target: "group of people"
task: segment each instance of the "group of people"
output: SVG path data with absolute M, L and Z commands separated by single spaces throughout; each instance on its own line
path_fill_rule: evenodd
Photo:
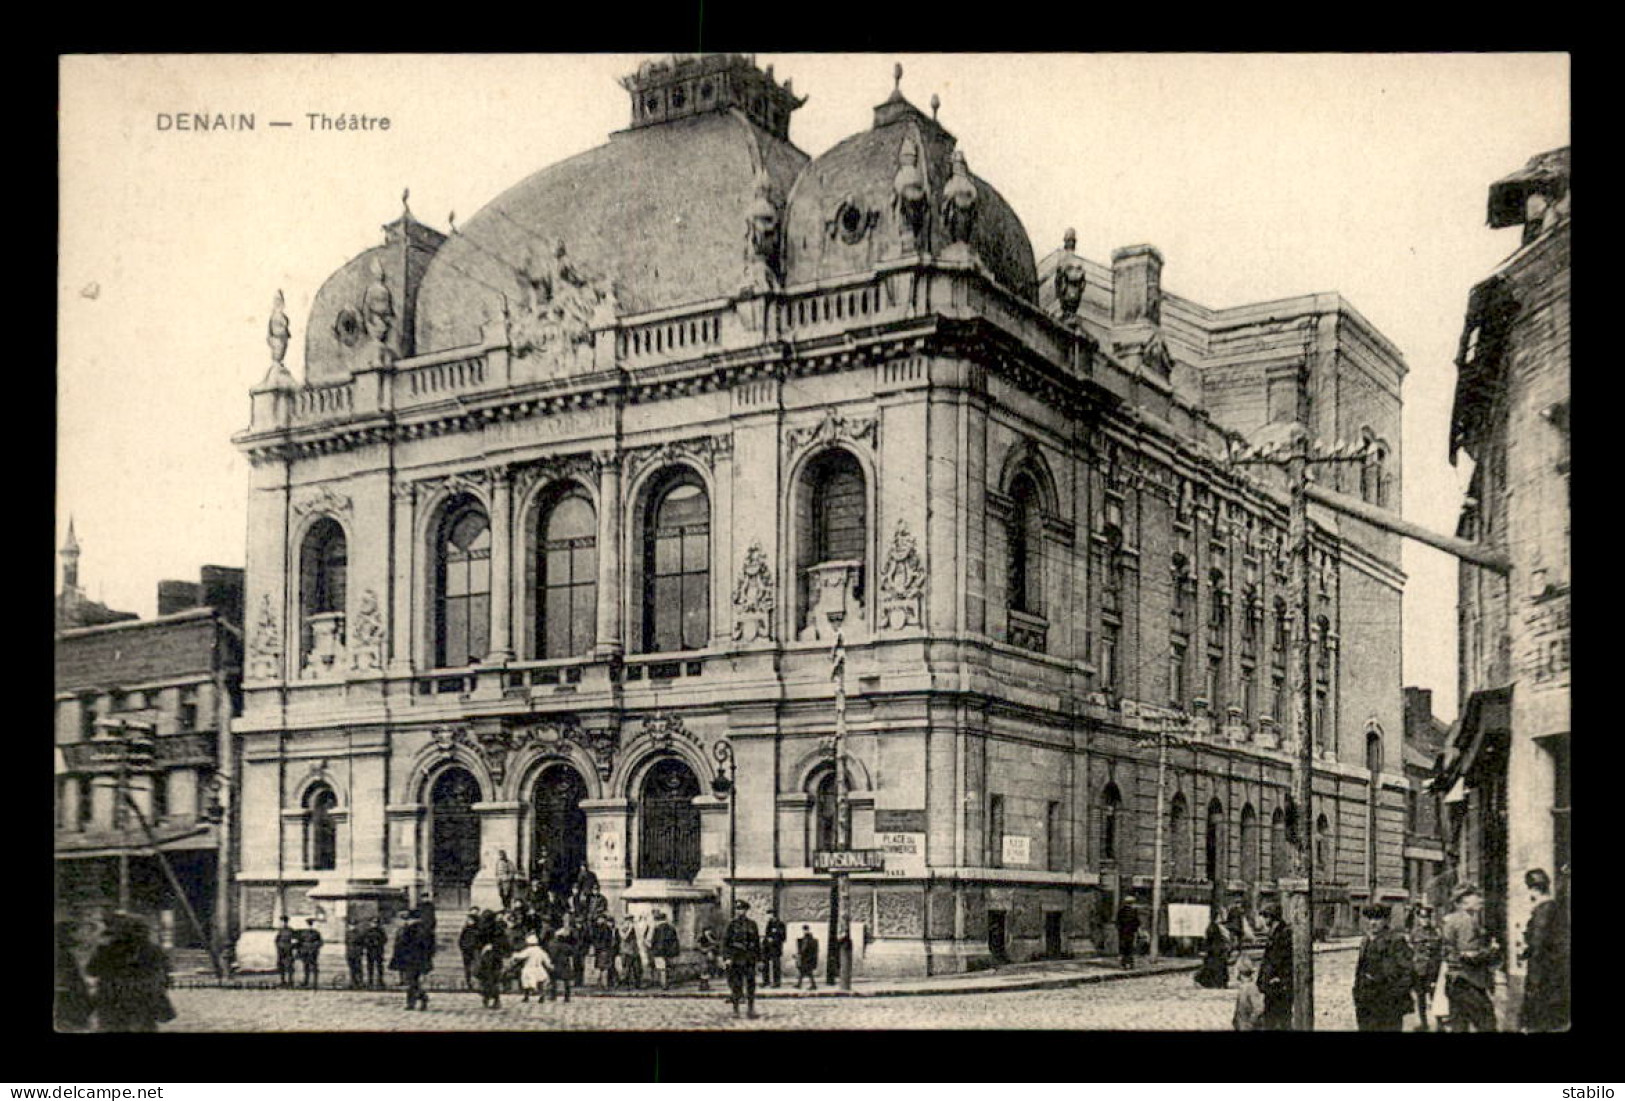
M 101 1032 L 155 1032 L 158 1025 L 176 1017 L 168 995 L 169 967 L 168 957 L 152 939 L 146 924 L 134 916 L 120 913 L 109 917 L 103 938 L 81 972 L 77 954 L 79 947 L 78 930 L 73 922 L 62 921 L 55 926 L 55 1021 L 58 1031 L 89 1031 L 92 1027 Z M 87 974 L 96 983 L 93 990 L 86 979 Z
M 320 987 L 320 953 L 325 942 L 314 917 L 306 918 L 306 929 L 292 929 L 289 916 L 283 915 L 274 939 L 279 985 L 283 987 L 299 986 L 314 989 Z M 363 929 L 349 928 L 346 935 L 347 959 L 351 958 L 351 950 L 354 945 L 354 961 L 351 965 L 352 985 L 359 987 L 360 983 L 355 981 L 367 945 L 375 941 L 378 960 L 378 986 L 382 986 L 382 957 L 386 936 L 380 922 L 374 922 L 374 928 Z M 295 962 L 303 969 L 297 983 L 295 979 Z
M 1364 932 L 1352 990 L 1357 1026 L 1361 1031 L 1400 1031 L 1406 1015 L 1417 1015 L 1416 1031 L 1496 1031 L 1495 970 L 1505 959 L 1503 947 L 1483 925 L 1483 893 L 1469 882 L 1452 892 L 1452 912 L 1437 924 L 1433 908 L 1422 903 L 1412 908 L 1408 930 L 1395 927 L 1391 906 L 1371 903 L 1360 911 Z M 1197 984 L 1210 988 L 1228 988 L 1230 966 L 1235 965 L 1238 988 L 1233 1024 L 1238 1031 L 1291 1029 L 1293 994 L 1292 933 L 1277 905 L 1262 906 L 1255 934 L 1265 941 L 1257 962 L 1245 950 L 1255 931 L 1239 906 L 1225 913 L 1215 906 L 1203 943 L 1203 963 L 1194 976 Z M 1522 1031 L 1554 1031 L 1569 1026 L 1569 931 L 1567 906 L 1552 897 L 1552 881 L 1543 869 L 1531 869 L 1524 877 L 1532 908 L 1519 957 L 1528 966 L 1516 1027 Z M 1132 900 L 1125 900 L 1116 917 L 1122 967 L 1132 967 L 1140 938 L 1140 917 Z M 1433 1002 L 1442 975 L 1448 1015 L 1433 1020 Z

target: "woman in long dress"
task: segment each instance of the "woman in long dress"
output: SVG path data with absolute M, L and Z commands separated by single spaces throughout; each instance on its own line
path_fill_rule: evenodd
M 1205 951 L 1203 964 L 1196 974 L 1195 980 L 1198 985 L 1208 988 L 1225 988 L 1228 984 L 1228 965 L 1230 950 L 1230 939 L 1215 909 L 1205 936 Z

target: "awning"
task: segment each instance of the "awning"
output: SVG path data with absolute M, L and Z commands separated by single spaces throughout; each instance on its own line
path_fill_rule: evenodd
M 1435 790 L 1442 786 L 1447 791 L 1445 802 L 1455 802 L 1464 797 L 1464 781 L 1472 775 L 1486 744 L 1504 747 L 1509 743 L 1513 685 L 1475 692 L 1468 700 L 1457 723 L 1446 768 L 1434 785 Z

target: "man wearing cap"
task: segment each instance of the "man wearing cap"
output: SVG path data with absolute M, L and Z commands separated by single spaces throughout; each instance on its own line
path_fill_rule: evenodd
M 307 921 L 307 928 L 296 933 L 295 950 L 303 970 L 302 985 L 313 989 L 319 987 L 319 970 L 320 952 L 324 942 L 322 935 L 316 927 L 317 919 L 311 916 Z
M 785 923 L 778 916 L 775 910 L 770 908 L 762 939 L 762 982 L 776 988 L 782 984 L 782 956 L 788 933 Z
M 1115 921 L 1118 936 L 1119 952 L 1121 964 L 1124 969 L 1132 968 L 1136 942 L 1141 922 L 1140 915 L 1131 897 L 1125 896 L 1116 914 Z
M 727 975 L 730 991 L 730 1000 L 735 1016 L 739 1015 L 740 1002 L 742 998 L 747 1001 L 748 1017 L 755 1019 L 754 1003 L 756 984 L 755 968 L 758 964 L 761 951 L 761 941 L 758 927 L 748 915 L 749 904 L 743 900 L 734 902 L 734 917 L 725 930 L 723 941 L 723 951 L 727 960 Z
M 1390 927 L 1390 907 L 1372 903 L 1361 910 L 1366 932 L 1357 963 L 1353 991 L 1353 997 L 1358 1028 L 1362 1031 L 1400 1031 L 1404 1015 L 1411 1005 L 1413 980 L 1412 952 L 1403 935 Z
M 1263 998 L 1263 1011 L 1257 1022 L 1258 1030 L 1290 1030 L 1292 1026 L 1292 1009 L 1294 998 L 1294 979 L 1291 929 L 1284 923 L 1280 906 L 1272 904 L 1262 908 L 1260 915 L 1266 928 L 1267 942 L 1259 965 L 1258 986 Z
M 1446 987 L 1452 1031 L 1496 1032 L 1496 1017 L 1491 997 L 1494 984 L 1493 968 L 1499 956 L 1499 945 L 1483 931 L 1481 919 L 1482 897 L 1475 885 L 1463 884 L 1453 894 L 1454 911 L 1445 918 L 1442 930 L 1446 964 Z
M 406 988 L 408 1011 L 416 1008 L 427 1011 L 427 997 L 422 988 L 422 977 L 431 970 L 435 947 L 432 933 L 420 919 L 419 911 L 411 910 L 404 915 L 406 923 L 397 936 L 390 964 L 391 969 L 401 972 Z
M 275 935 L 275 947 L 279 980 L 279 986 L 292 987 L 294 982 L 295 945 L 298 933 L 290 927 L 288 915 L 284 914 L 280 919 L 281 924 Z
M 477 907 L 470 910 L 465 925 L 459 932 L 458 945 L 462 960 L 465 980 L 465 989 L 473 990 L 475 986 L 475 969 L 484 935 L 484 925 L 481 910 Z
M 1411 936 L 1414 995 L 1419 1021 L 1417 1031 L 1429 1031 L 1432 998 L 1442 969 L 1443 957 L 1442 935 L 1435 921 L 1433 907 L 1423 904 L 1416 908 Z
M 655 923 L 649 932 L 647 945 L 652 967 L 658 976 L 660 989 L 669 989 L 671 961 L 679 955 L 680 949 L 678 934 L 663 912 L 656 912 Z
M 808 981 L 812 990 L 816 991 L 816 972 L 818 964 L 819 944 L 816 938 L 811 932 L 809 925 L 804 924 L 801 937 L 797 940 L 797 969 L 798 973 L 796 989 L 800 990 L 803 979 Z

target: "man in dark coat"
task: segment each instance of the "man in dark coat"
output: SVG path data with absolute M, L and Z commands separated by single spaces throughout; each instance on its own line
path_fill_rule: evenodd
M 374 918 L 362 934 L 367 986 L 373 989 L 382 989 L 384 984 L 384 957 L 387 944 L 387 935 L 379 918 Z
M 1279 907 L 1272 904 L 1261 909 L 1261 918 L 1267 928 L 1266 945 L 1260 963 L 1257 983 L 1265 1005 L 1256 1026 L 1260 1030 L 1290 1030 L 1292 1025 L 1292 1009 L 1294 997 L 1294 981 L 1291 931 L 1284 921 Z
M 284 914 L 281 918 L 281 924 L 275 935 L 275 947 L 278 973 L 280 986 L 290 987 L 294 985 L 296 932 L 290 927 L 288 915 Z
M 1446 990 L 1452 1031 L 1463 1032 L 1469 1031 L 1492 1032 L 1497 1030 L 1493 1001 L 1494 967 L 1501 954 L 1499 944 L 1483 930 L 1481 919 L 1482 897 L 1475 885 L 1463 884 L 1453 893 L 1454 911 L 1444 920 L 1443 933 L 1446 964 Z
M 680 950 L 678 935 L 675 929 L 667 920 L 664 912 L 656 912 L 655 917 L 655 924 L 650 932 L 648 948 L 652 966 L 658 974 L 661 989 L 669 989 L 671 961 L 679 956 Z
M 1140 928 L 1141 918 L 1131 898 L 1125 897 L 1117 912 L 1115 921 L 1118 935 L 1120 960 L 1123 968 L 1132 968 L 1137 936 Z
M 784 946 L 787 939 L 787 929 L 785 924 L 778 916 L 775 910 L 769 910 L 762 938 L 762 983 L 776 987 L 782 984 L 782 961 Z
M 797 980 L 796 989 L 800 989 L 803 978 L 810 982 L 812 990 L 816 990 L 816 972 L 818 964 L 819 946 L 817 939 L 811 932 L 809 925 L 804 925 L 802 934 L 797 943 Z
M 317 918 L 311 916 L 307 921 L 307 928 L 296 933 L 295 952 L 302 966 L 302 986 L 313 989 L 319 988 L 319 974 L 320 952 L 324 942 L 322 935 L 316 927 Z
M 756 968 L 760 960 L 761 940 L 757 924 L 748 916 L 749 904 L 743 900 L 734 902 L 734 917 L 725 930 L 722 947 L 726 961 L 731 1005 L 737 1018 L 742 998 L 747 1002 L 749 1018 L 755 1019 L 754 1001 L 756 989 Z
M 78 944 L 75 926 L 71 921 L 61 921 L 55 925 L 55 1023 L 57 1031 L 74 1032 L 89 1030 L 94 1007 L 89 990 L 81 971 L 76 954 Z
M 361 989 L 364 984 L 364 955 L 365 931 L 359 917 L 352 915 L 346 922 L 344 945 L 346 962 L 350 977 L 351 989 Z
M 475 989 L 475 970 L 482 938 L 482 914 L 478 908 L 472 908 L 469 913 L 464 926 L 459 932 L 458 946 L 462 962 L 466 989 Z
M 168 960 L 164 952 L 150 940 L 146 926 L 138 919 L 125 915 L 115 915 L 109 927 L 108 939 L 91 958 L 85 971 L 98 981 L 93 999 L 99 1032 L 156 1032 L 158 1022 L 171 1020 L 175 1015 L 167 996 Z
M 1525 933 L 1525 947 L 1521 957 L 1528 965 L 1519 1021 L 1520 1030 L 1531 1032 L 1557 1031 L 1569 1028 L 1570 972 L 1570 934 L 1566 901 L 1553 900 L 1550 881 L 1543 869 L 1532 869 L 1524 876 L 1533 907 Z
M 432 930 L 420 919 L 419 912 L 414 910 L 405 913 L 405 924 L 397 935 L 389 967 L 401 973 L 406 987 L 407 1001 L 406 1010 L 418 1009 L 426 1011 L 428 999 L 422 988 L 422 978 L 432 969 L 435 946 Z
M 1404 1016 L 1411 1006 L 1414 980 L 1413 955 L 1409 944 L 1402 933 L 1390 927 L 1390 907 L 1373 903 L 1361 911 L 1367 932 L 1358 957 L 1353 988 L 1353 998 L 1358 1028 L 1362 1031 L 1400 1031 Z

